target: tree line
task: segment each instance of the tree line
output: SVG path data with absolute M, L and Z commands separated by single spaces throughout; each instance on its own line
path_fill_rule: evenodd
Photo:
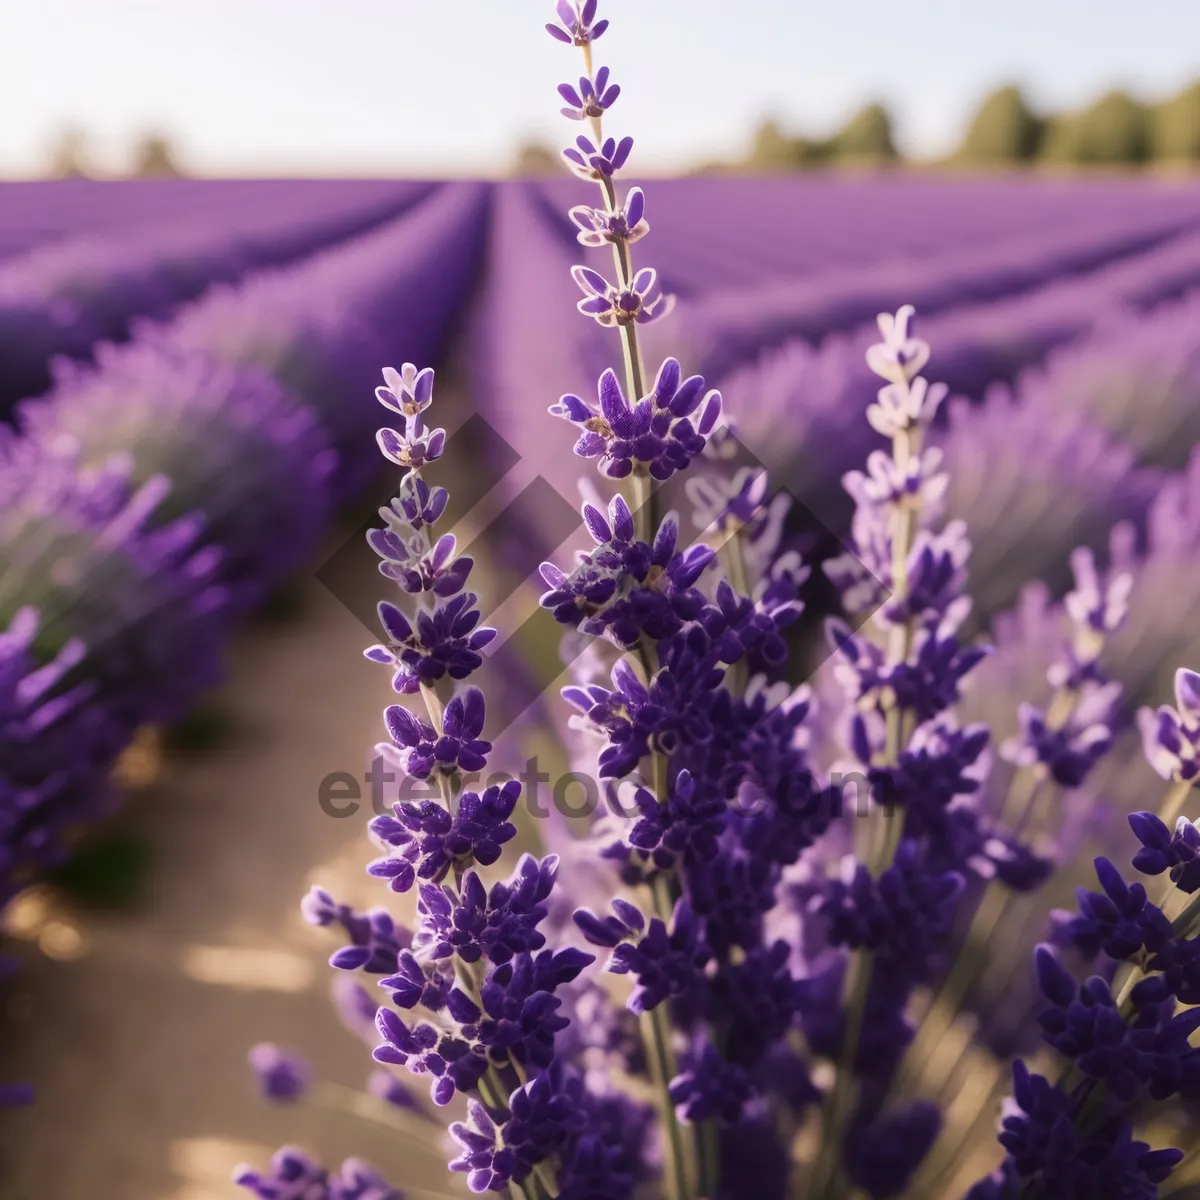
M 971 117 L 959 146 L 940 163 L 973 167 L 1068 166 L 1136 166 L 1152 164 L 1200 164 L 1200 80 L 1160 103 L 1147 103 L 1121 90 L 1110 90 L 1084 109 L 1039 114 L 1016 85 L 1001 86 L 985 97 Z M 789 170 L 845 163 L 886 164 L 903 160 L 894 141 L 892 117 L 885 106 L 875 101 L 859 110 L 844 127 L 825 139 L 787 134 L 776 120 L 765 120 L 756 132 L 749 156 L 738 164 L 713 165 L 710 169 Z

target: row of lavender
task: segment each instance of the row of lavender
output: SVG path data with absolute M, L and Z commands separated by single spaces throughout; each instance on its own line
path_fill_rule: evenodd
M 140 724 L 177 715 L 215 675 L 231 621 L 309 553 L 337 503 L 361 484 L 373 468 L 363 452 L 372 415 L 355 401 L 399 337 L 432 357 L 444 343 L 479 271 L 490 196 L 483 185 L 451 184 L 375 229 L 285 268 L 255 272 L 238 284 L 213 289 L 166 325 L 141 324 L 127 344 L 98 346 L 91 365 L 59 363 L 51 393 L 18 406 L 18 426 L 0 439 L 0 902 L 62 852 L 64 838 L 111 802 L 106 782 L 116 757 Z
M 220 185 L 206 196 L 179 197 L 156 217 L 148 204 L 131 204 L 123 220 L 107 227 L 95 212 L 68 236 L 35 246 L 34 230 L 22 228 L 19 202 L 10 195 L 0 205 L 8 231 L 31 239 L 27 250 L 0 263 L 0 420 L 16 400 L 43 392 L 50 384 L 49 363 L 54 354 L 85 357 L 97 341 L 124 338 L 134 317 L 161 319 L 215 283 L 233 281 L 252 270 L 295 261 L 398 216 L 430 192 L 432 184 L 394 182 L 300 185 L 283 192 L 282 185 Z M 121 213 L 127 210 L 111 201 L 95 205 Z
M 974 530 L 973 580 L 980 617 L 1012 605 L 1025 581 L 1045 577 L 1056 590 L 1066 583 L 1065 553 L 1078 541 L 1102 548 L 1114 524 L 1134 519 L 1147 560 L 1172 557 L 1160 513 L 1178 508 L 1195 485 L 1171 474 L 1186 466 L 1200 432 L 1200 302 L 1188 295 L 1200 286 L 1200 232 L 1177 212 L 1122 225 L 1110 216 L 1090 225 L 1085 212 L 1073 229 L 1023 234 L 974 251 L 952 248 L 923 262 L 898 259 L 877 268 L 820 272 L 810 281 L 731 287 L 716 284 L 680 303 L 683 336 L 700 364 L 717 375 L 740 439 L 829 530 L 845 531 L 849 510 L 838 480 L 868 452 L 871 432 L 857 419 L 876 391 L 863 354 L 873 338 L 873 313 L 903 295 L 921 299 L 921 331 L 939 346 L 939 372 L 954 398 L 944 407 L 934 437 L 951 469 L 948 508 Z M 477 361 L 479 387 L 500 427 L 519 445 L 530 434 L 523 413 L 524 383 L 532 374 L 580 390 L 603 363 L 603 342 L 561 320 L 553 330 L 526 328 L 512 299 L 519 292 L 566 304 L 571 297 L 570 263 L 575 251 L 546 213 L 543 197 L 512 191 L 498 197 L 489 341 Z M 1125 655 L 1132 685 L 1142 691 L 1178 647 Z M 1178 579 L 1186 604 L 1200 597 L 1200 580 Z M 565 475 L 552 481 L 567 496 L 572 485 Z

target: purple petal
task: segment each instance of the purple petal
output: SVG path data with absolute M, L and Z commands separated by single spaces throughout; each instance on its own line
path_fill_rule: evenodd
M 406 642 L 412 637 L 413 631 L 408 619 L 396 606 L 386 601 L 380 601 L 377 607 L 378 616 L 384 628 L 393 639 L 398 642 Z
M 641 221 L 645 210 L 645 196 L 641 188 L 634 186 L 627 195 L 625 203 L 625 213 L 627 225 L 631 229 Z
M 583 100 L 573 86 L 568 83 L 563 83 L 558 86 L 557 91 L 564 101 L 573 108 L 576 109 L 583 107 Z
M 604 371 L 598 382 L 598 394 L 601 410 L 610 424 L 629 413 L 629 409 L 614 371 L 610 368 Z
M 610 540 L 612 536 L 612 531 L 602 513 L 592 505 L 585 504 L 582 511 L 584 519 L 594 540 L 600 544 L 604 543 Z
M 576 265 L 571 268 L 571 275 L 577 284 L 584 292 L 603 297 L 607 294 L 609 287 L 607 280 L 598 272 L 584 265 Z

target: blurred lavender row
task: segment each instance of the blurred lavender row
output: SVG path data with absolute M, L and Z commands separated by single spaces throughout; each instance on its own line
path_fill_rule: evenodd
M 7 258 L 0 267 L 0 418 L 22 397 L 38 394 L 50 384 L 49 365 L 52 355 L 86 356 L 97 340 L 123 338 L 133 317 L 162 318 L 218 281 L 232 281 L 255 269 L 294 261 L 393 218 L 428 194 L 433 185 L 420 183 L 364 184 L 344 183 L 307 192 L 302 185 L 283 195 L 272 189 L 211 195 L 203 207 L 195 201 L 176 214 L 126 216 L 112 228 L 86 219 L 66 237 Z M 0 210 L 6 224 L 22 217 L 18 199 L 6 192 Z M 126 211 L 101 194 L 94 202 L 119 212 Z
M 212 292 L 164 327 L 144 324 L 126 345 L 97 347 L 94 366 L 59 365 L 54 391 L 19 408 L 19 431 L 0 437 L 0 646 L 0 902 L 64 852 L 63 834 L 101 813 L 112 800 L 105 780 L 117 755 L 140 725 L 174 717 L 219 674 L 220 648 L 233 620 L 312 551 L 337 502 L 367 477 L 359 446 L 369 445 L 373 412 L 358 399 L 398 339 L 426 359 L 437 356 L 478 272 L 489 199 L 483 185 L 450 184 L 384 226 L 290 268 L 256 273 L 242 283 Z

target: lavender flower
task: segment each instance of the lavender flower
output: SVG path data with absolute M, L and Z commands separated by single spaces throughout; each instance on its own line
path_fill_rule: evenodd
M 568 215 L 581 232 L 576 236 L 580 244 L 590 248 L 601 248 L 607 244 L 630 245 L 644 237 L 649 231 L 649 225 L 645 218 L 645 196 L 641 188 L 630 188 L 622 209 L 615 213 L 585 205 L 572 207 Z
M 417 417 L 428 408 L 432 401 L 434 372 L 431 367 L 420 371 L 411 363 L 404 363 L 399 373 L 393 368 L 384 368 L 385 385 L 376 388 L 376 397 L 382 404 L 408 419 Z
M 619 142 L 610 137 L 597 145 L 581 134 L 576 140 L 576 146 L 563 150 L 563 157 L 574 173 L 586 180 L 600 181 L 610 178 L 624 166 L 633 148 L 633 138 L 625 137 Z
M 257 1076 L 261 1093 L 267 1099 L 280 1102 L 292 1102 L 300 1098 L 308 1088 L 312 1077 L 311 1067 L 307 1060 L 296 1051 L 287 1049 L 272 1043 L 260 1043 L 251 1048 L 248 1056 L 250 1064 Z
M 704 394 L 704 379 L 695 375 L 681 382 L 681 372 L 677 361 L 669 359 L 662 363 L 652 393 L 630 405 L 613 371 L 607 369 L 598 382 L 598 403 L 594 407 L 575 395 L 565 395 L 548 411 L 579 426 L 582 431 L 574 452 L 585 459 L 599 457 L 602 472 L 612 478 L 626 478 L 636 466 L 647 471 L 655 479 L 664 480 L 685 467 L 701 453 L 720 416 L 720 394 L 714 390 Z M 699 415 L 693 424 L 692 416 L 699 410 Z
M 389 1186 L 370 1165 L 359 1159 L 348 1159 L 332 1174 L 298 1149 L 286 1146 L 275 1154 L 269 1172 L 261 1173 L 248 1167 L 241 1167 L 235 1172 L 234 1181 L 262 1200 L 338 1200 L 403 1200 L 402 1194 Z
M 414 694 L 424 685 L 434 683 L 448 675 L 452 679 L 465 679 L 482 664 L 481 650 L 494 639 L 496 629 L 478 626 L 482 615 L 475 606 L 478 597 L 473 593 L 456 594 L 444 607 L 419 614 L 415 628 L 399 608 L 383 600 L 378 607 L 380 620 L 390 639 L 388 644 L 371 646 L 363 654 L 373 661 L 394 666 L 393 689 L 401 694 Z
M 548 23 L 545 28 L 552 36 L 561 41 L 578 46 L 586 46 L 600 37 L 608 27 L 608 20 L 595 20 L 599 0 L 584 0 L 581 6 L 568 0 L 557 0 L 557 11 L 559 24 Z
M 601 118 L 620 95 L 620 86 L 609 83 L 609 69 L 602 66 L 597 73 L 594 81 L 586 76 L 580 77 L 578 88 L 566 83 L 560 85 L 558 91 L 568 106 L 561 110 L 563 115 L 571 119 L 581 121 Z
M 400 852 L 376 860 L 367 868 L 370 874 L 388 880 L 393 891 L 408 891 L 417 878 L 434 882 L 442 880 L 454 865 L 476 862 L 486 866 L 497 861 L 502 846 L 516 836 L 516 828 L 509 820 L 520 793 L 520 784 L 512 781 L 502 785 L 492 785 L 481 793 L 465 792 L 460 795 L 457 812 L 451 814 L 432 800 L 394 805 L 395 817 L 383 816 L 372 821 L 371 830 L 377 841 Z
M 1147 758 L 1154 770 L 1164 778 L 1188 783 L 1200 776 L 1200 673 L 1181 668 L 1176 674 L 1175 685 L 1176 707 L 1162 706 L 1156 710 L 1143 709 L 1139 711 L 1138 721 Z
M 673 306 L 673 298 L 662 294 L 654 269 L 645 268 L 638 272 L 626 286 L 611 285 L 600 273 L 584 266 L 576 266 L 571 274 L 585 296 L 577 305 L 580 312 L 594 318 L 601 327 L 625 326 L 632 322 L 642 324 L 657 320 L 668 315 Z

